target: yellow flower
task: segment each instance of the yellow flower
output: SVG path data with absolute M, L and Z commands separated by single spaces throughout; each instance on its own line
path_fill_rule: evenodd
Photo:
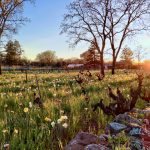
M 16 129 L 14 129 L 14 133 L 18 134 L 18 130 Z
M 28 107 L 24 108 L 24 112 L 26 113 L 30 110 L 27 108 Z
M 51 119 L 47 117 L 46 116 L 44 120 L 47 122 L 51 122 Z
M 59 124 L 63 121 L 60 119 L 58 119 L 57 122 Z
M 66 116 L 62 116 L 61 115 L 60 120 L 64 121 L 68 119 L 68 117 Z
M 5 129 L 1 131 L 4 133 L 7 133 L 9 131 Z
M 65 121 L 69 118 L 68 117 L 64 115 L 65 116 L 61 116 L 57 121 L 57 123 L 59 123 L 60 125 L 60 123 Z

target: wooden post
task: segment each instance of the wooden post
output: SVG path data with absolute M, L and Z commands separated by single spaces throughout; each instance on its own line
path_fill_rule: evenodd
M 26 79 L 26 84 L 28 80 L 28 74 L 26 69 L 25 71 Z

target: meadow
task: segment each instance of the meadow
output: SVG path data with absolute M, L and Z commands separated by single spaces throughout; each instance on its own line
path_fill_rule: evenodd
M 137 76 L 134 70 L 129 73 L 125 73 L 122 71 L 118 71 L 116 75 L 112 75 L 108 72 L 103 80 L 99 81 L 95 75 L 95 72 L 93 72 L 91 77 L 86 76 L 83 85 L 87 94 L 85 96 L 82 91 L 81 88 L 74 78 L 77 76 L 78 72 L 74 72 L 36 73 L 32 73 L 28 74 L 28 79 L 26 82 L 26 75 L 23 73 L 4 73 L 0 78 L 0 145 L 0 149 L 4 149 L 4 145 L 10 147 L 11 150 L 59 150 L 63 149 L 68 142 L 80 131 L 84 131 L 99 135 L 104 132 L 105 127 L 109 122 L 113 120 L 113 116 L 106 116 L 100 108 L 95 111 L 94 112 L 91 106 L 96 103 L 101 99 L 103 99 L 106 106 L 112 101 L 108 95 L 108 85 L 116 92 L 117 86 L 122 91 L 125 97 L 129 97 L 130 87 L 137 87 Z M 37 96 L 41 96 L 41 100 L 43 104 L 42 109 L 33 103 L 35 98 L 34 95 L 34 91 Z M 136 107 L 139 108 L 144 108 L 147 103 L 139 98 Z M 145 76 L 143 84 L 146 90 L 150 85 L 150 80 Z

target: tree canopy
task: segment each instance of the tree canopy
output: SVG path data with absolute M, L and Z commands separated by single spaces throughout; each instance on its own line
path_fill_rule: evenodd
M 56 56 L 55 51 L 54 51 L 49 50 L 45 51 L 41 53 L 40 53 L 36 56 L 36 60 L 40 62 L 42 66 L 43 65 L 50 65 L 55 61 L 57 57 Z
M 10 42 L 9 40 L 5 47 L 6 55 L 5 56 L 5 60 L 6 64 L 11 66 L 12 65 L 17 65 L 17 62 L 18 64 L 21 58 L 21 54 L 22 56 L 23 51 L 19 42 L 20 41 L 15 40 L 14 42 L 10 40 Z
M 128 47 L 125 47 L 122 52 L 121 57 L 122 62 L 123 60 L 124 66 L 124 67 L 129 68 L 130 68 L 130 67 L 132 64 L 133 55 L 133 51 Z

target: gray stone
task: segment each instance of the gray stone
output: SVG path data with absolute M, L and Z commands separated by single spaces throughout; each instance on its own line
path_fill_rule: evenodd
M 150 107 L 145 108 L 147 109 L 142 110 L 143 113 L 149 115 L 150 113 Z
M 107 141 L 109 136 L 110 135 L 105 134 L 101 134 L 99 137 L 100 141 Z
M 130 125 L 128 124 L 132 123 L 136 124 L 141 125 L 141 122 L 137 119 L 132 117 L 126 113 L 122 114 L 119 114 L 118 117 L 117 115 L 114 121 L 120 123 L 127 125 Z
M 110 150 L 108 148 L 102 145 L 98 144 L 89 144 L 91 145 L 87 145 L 84 149 L 85 150 Z
M 106 146 L 106 148 L 108 144 L 108 140 L 110 135 L 105 134 L 101 134 L 99 137 L 100 140 L 100 144 Z
M 129 135 L 134 136 L 139 136 L 137 137 L 141 136 L 141 128 L 137 127 L 134 127 L 134 129 L 133 127 L 131 131 L 130 129 Z
M 131 141 L 130 146 L 131 150 L 144 150 L 143 147 L 143 145 L 140 139 L 136 138 L 132 138 Z
M 111 133 L 118 133 L 127 128 L 128 127 L 124 125 L 119 123 L 113 122 L 109 123 L 108 126 L 109 128 Z
M 83 145 L 76 143 L 71 143 L 65 147 L 65 150 L 84 150 L 85 145 L 84 147 Z
M 150 107 L 150 103 L 148 103 L 147 106 Z
M 89 145 L 90 144 L 96 144 L 100 141 L 98 137 L 98 136 L 88 133 L 84 132 L 79 132 L 74 139 L 70 141 L 68 145 L 65 147 L 65 150 L 84 150 L 85 146 Z

